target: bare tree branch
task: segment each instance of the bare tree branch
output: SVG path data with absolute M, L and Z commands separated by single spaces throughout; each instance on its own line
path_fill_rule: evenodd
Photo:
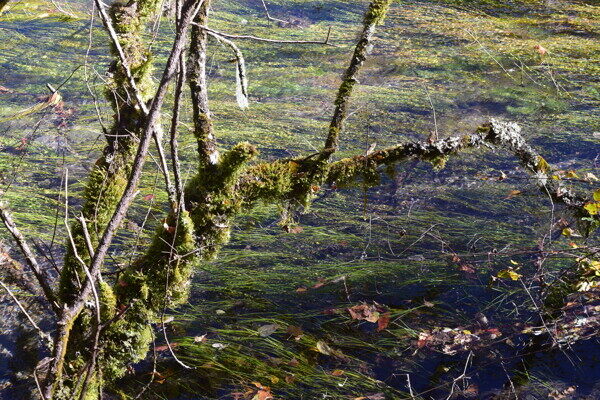
M 38 333 L 42 341 L 45 346 L 50 345 L 48 344 L 52 342 L 50 336 L 39 327 L 18 299 L 4 282 L 0 281 L 0 285 L 4 288 L 26 317 L 33 327 Z
M 235 39 L 240 40 L 252 40 L 262 42 L 277 44 L 305 44 L 326 45 L 334 47 L 338 46 L 329 42 L 331 34 L 331 28 L 329 28 L 325 41 L 290 40 L 287 40 L 264 38 L 251 35 L 236 35 L 224 33 L 220 31 L 217 31 L 206 26 L 196 23 L 192 23 L 196 26 L 208 32 L 219 36 L 223 38 Z
M 17 227 L 13 220 L 11 215 L 6 208 L 6 203 L 0 201 L 0 217 L 6 228 L 8 230 L 19 247 L 27 263 L 32 270 L 46 298 L 56 315 L 60 315 L 61 311 L 55 295 L 50 285 L 50 277 L 42 270 L 28 244 L 26 240 Z

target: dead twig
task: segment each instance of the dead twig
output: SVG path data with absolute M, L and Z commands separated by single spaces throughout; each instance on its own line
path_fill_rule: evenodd
M 50 278 L 41 268 L 37 261 L 26 240 L 17 227 L 6 207 L 7 207 L 6 203 L 0 201 L 0 218 L 18 245 L 27 263 L 32 270 L 47 300 L 50 304 L 56 315 L 60 315 L 61 311 L 55 295 L 50 285 Z

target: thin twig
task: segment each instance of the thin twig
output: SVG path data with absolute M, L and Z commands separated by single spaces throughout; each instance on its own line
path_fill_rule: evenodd
M 265 11 L 267 19 L 270 21 L 279 22 L 286 24 L 290 23 L 287 21 L 271 17 L 267 6 L 264 0 L 260 0 L 262 1 L 262 5 Z
M 329 29 L 326 39 L 323 41 L 292 40 L 284 40 L 265 38 L 255 36 L 251 35 L 237 35 L 229 34 L 214 30 L 203 25 L 194 22 L 192 24 L 204 30 L 209 33 L 215 34 L 222 37 L 231 39 L 244 40 L 252 40 L 262 42 L 272 43 L 277 44 L 305 44 L 326 45 L 334 47 L 338 46 L 329 42 L 331 29 Z
M 0 285 L 4 288 L 26 317 L 34 328 L 38 333 L 45 346 L 50 342 L 50 336 L 46 333 L 38 326 L 30 315 L 18 299 L 4 282 L 0 281 Z
M 17 227 L 13 220 L 11 215 L 6 208 L 6 203 L 0 201 L 0 218 L 17 243 L 28 265 L 29 265 L 42 289 L 47 300 L 50 304 L 56 315 L 60 315 L 60 309 L 54 293 L 50 285 L 50 278 L 41 268 L 37 261 L 26 240 Z

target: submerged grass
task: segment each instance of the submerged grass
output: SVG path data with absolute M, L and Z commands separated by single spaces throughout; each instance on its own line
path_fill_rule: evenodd
M 325 395 L 338 400 L 381 394 L 385 399 L 410 398 L 405 374 L 411 376 L 414 390 L 446 398 L 453 379 L 463 371 L 465 354 L 449 356 L 415 346 L 420 331 L 434 327 L 470 326 L 479 311 L 501 330 L 517 321 L 536 318 L 535 306 L 519 282 L 491 281 L 492 276 L 518 261 L 523 275 L 534 271 L 539 238 L 547 234 L 552 205 L 541 206 L 538 191 L 515 170 L 516 164 L 503 154 L 475 152 L 450 162 L 441 173 L 421 164 L 403 164 L 376 189 L 325 190 L 309 211 L 296 217 L 304 231 L 286 235 L 277 224 L 278 208 L 261 204 L 235 222 L 232 241 L 216 262 L 204 264 L 196 276 L 191 304 L 174 311 L 168 333 L 180 360 L 197 368 L 190 372 L 173 363 L 158 338 L 159 372 L 145 394 L 154 398 L 235 398 L 234 392 L 253 397 L 258 383 L 270 387 L 276 398 L 311 399 Z M 600 6 L 578 2 L 510 1 L 401 1 L 391 11 L 357 90 L 339 157 L 363 152 L 375 141 L 378 148 L 403 140 L 422 139 L 437 128 L 441 136 L 469 131 L 491 115 L 516 120 L 548 160 L 566 170 L 589 169 L 598 153 L 600 84 L 597 80 L 600 56 Z M 321 147 L 340 74 L 357 31 L 365 2 L 268 1 L 272 15 L 297 21 L 295 28 L 281 28 L 265 20 L 260 2 L 218 1 L 211 26 L 218 30 L 277 38 L 317 39 L 324 37 L 330 25 L 338 48 L 281 46 L 240 43 L 248 64 L 251 106 L 244 112 L 235 107 L 234 73 L 228 51 L 215 43 L 211 48 L 211 92 L 216 131 L 223 150 L 244 139 L 258 146 L 264 160 L 312 153 Z M 2 124 L 0 167 L 3 200 L 8 200 L 24 233 L 48 243 L 52 240 L 56 207 L 62 207 L 60 184 L 64 167 L 78 179 L 83 178 L 102 145 L 95 141 L 101 131 L 81 67 L 61 89 L 66 107 L 76 110 L 65 126 L 53 110 L 49 119 L 38 115 Z M 0 83 L 12 92 L 0 92 L 0 120 L 36 103 L 48 83 L 58 86 L 86 59 L 88 20 L 66 18 L 45 1 L 19 2 L 1 16 Z M 161 223 L 166 198 L 154 164 L 150 162 L 139 198 L 111 254 L 110 269 L 128 264 L 137 232 L 141 232 L 139 247 L 144 249 L 155 226 Z M 381 304 L 391 314 L 388 328 L 378 333 L 374 323 L 353 321 L 346 309 L 362 302 Z M 89 58 L 100 77 L 90 70 L 91 88 L 100 100 L 106 51 L 106 37 L 96 28 Z M 507 378 L 494 376 L 487 353 L 474 356 L 473 379 L 482 392 L 500 388 Z M 147 362 L 119 386 L 122 397 L 134 396 L 150 379 Z M 185 172 L 195 168 L 195 145 L 186 116 L 181 133 Z M 570 260 L 550 257 L 545 264 L 549 272 L 565 267 Z M 71 181 L 73 213 L 79 206 L 82 184 Z M 568 249 L 570 240 L 552 233 L 555 249 Z M 259 328 L 277 323 L 278 328 L 269 336 L 260 336 Z M 101 99 L 98 110 L 105 121 L 111 120 L 107 106 Z M 168 43 L 156 42 L 160 64 Z M 512 356 L 516 350 L 502 343 L 501 352 Z M 456 253 L 474 272 L 451 259 Z M 164 19 L 161 32 L 168 32 L 173 22 Z M 60 147 L 56 138 L 66 138 L 68 149 Z M 548 50 L 543 56 L 534 48 L 538 44 Z M 65 235 L 60 222 L 57 237 Z

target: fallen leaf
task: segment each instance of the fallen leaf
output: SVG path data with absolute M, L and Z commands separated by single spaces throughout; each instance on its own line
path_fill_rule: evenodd
M 273 397 L 270 391 L 268 390 L 260 389 L 252 399 L 253 400 L 264 400 L 273 399 Z
M 169 346 L 165 344 L 165 345 L 156 346 L 155 345 L 154 350 L 158 352 L 168 350 L 169 348 Z M 173 348 L 175 348 L 179 346 L 180 345 L 176 342 L 172 342 L 174 343 L 170 343 L 170 347 Z
M 197 343 L 205 343 L 207 340 L 207 334 L 205 334 L 203 335 L 194 337 L 194 342 Z
M 357 320 L 365 320 L 372 323 L 377 323 L 380 317 L 380 314 L 375 305 L 360 304 L 354 306 L 347 309 L 352 319 Z
M 298 340 L 304 335 L 302 328 L 297 326 L 289 325 L 286 330 L 286 333 Z
M 288 227 L 287 230 L 288 233 L 295 234 L 302 233 L 303 231 L 303 227 L 299 226 L 291 226 L 293 227 Z
M 316 346 L 316 350 L 320 353 L 327 355 L 331 355 L 333 353 L 333 349 L 326 343 L 323 341 L 317 341 Z
M 571 170 L 568 171 L 567 170 L 565 174 L 567 178 L 578 179 L 579 177 L 576 172 L 577 171 Z
M 390 322 L 390 313 L 386 313 L 382 314 L 377 322 L 378 324 L 377 331 L 379 332 L 386 329 L 388 326 Z
M 542 56 L 543 56 L 547 54 L 547 49 L 546 49 L 542 46 L 538 44 L 534 46 L 534 49 Z
M 585 175 L 584 179 L 588 181 L 588 182 L 597 181 L 600 179 L 597 176 L 590 172 L 589 172 Z M 595 200 L 600 201 L 600 194 L 598 199 L 595 198 Z M 596 192 L 600 191 L 600 188 L 599 190 Z
M 346 373 L 342 370 L 338 369 L 331 372 L 332 377 L 333 376 L 338 377 L 343 375 Z
M 278 330 L 280 326 L 277 324 L 267 324 L 269 325 L 264 325 L 258 328 L 257 330 L 260 336 L 265 337 L 267 337 L 271 335 Z
M 510 199 L 516 196 L 521 194 L 522 192 L 519 190 L 514 190 L 510 191 L 505 199 Z
M 584 209 L 591 215 L 598 215 L 600 212 L 600 202 L 596 202 L 598 203 L 588 203 L 584 205 Z
M 521 274 L 517 273 L 514 269 L 510 268 L 498 272 L 497 277 L 500 278 L 506 278 L 515 281 L 519 280 L 522 276 Z
M 479 394 L 479 390 L 478 385 L 474 384 L 470 384 L 466 389 L 464 389 L 462 393 L 465 398 L 472 399 L 476 398 Z
M 354 398 L 353 400 L 385 400 L 385 397 L 383 393 L 377 393 L 371 395 L 359 397 Z
M 300 287 L 296 289 L 297 294 L 298 293 L 302 293 L 307 292 L 308 289 L 305 287 Z
M 149 194 L 145 196 L 144 195 L 143 200 L 147 201 L 150 201 L 154 199 L 155 195 L 153 194 Z

